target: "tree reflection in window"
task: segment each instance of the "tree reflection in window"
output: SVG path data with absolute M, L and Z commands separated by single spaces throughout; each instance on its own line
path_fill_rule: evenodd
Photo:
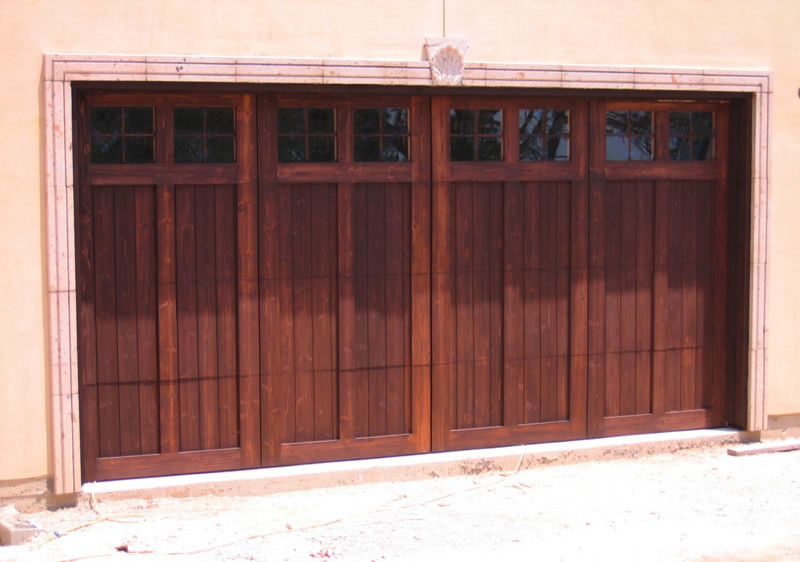
M 541 109 L 524 109 L 519 111 L 520 138 L 519 143 L 519 157 L 521 161 L 569 161 L 569 110 Z
M 653 113 L 649 111 L 625 111 L 616 110 L 606 112 L 606 159 L 610 161 L 643 161 L 652 160 L 654 156 L 653 119 Z

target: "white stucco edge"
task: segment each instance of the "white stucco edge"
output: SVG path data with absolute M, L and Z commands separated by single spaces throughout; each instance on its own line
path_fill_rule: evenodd
M 170 55 L 44 54 L 43 109 L 46 145 L 45 171 L 48 271 L 49 364 L 53 485 L 53 494 L 68 494 L 81 490 L 77 345 L 72 124 L 71 84 L 76 81 L 273 83 L 432 86 L 429 61 L 187 56 Z M 755 431 L 766 429 L 767 305 L 766 279 L 772 73 L 762 69 L 675 68 L 472 62 L 466 62 L 462 86 L 687 91 L 748 92 L 754 96 L 753 144 L 752 243 L 750 254 L 750 338 L 747 430 Z

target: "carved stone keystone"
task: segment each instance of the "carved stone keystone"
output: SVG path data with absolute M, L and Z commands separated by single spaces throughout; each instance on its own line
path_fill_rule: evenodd
M 465 56 L 468 49 L 467 41 L 462 39 L 436 38 L 426 38 L 426 48 L 431 70 L 433 85 L 452 86 L 461 85 L 465 67 Z

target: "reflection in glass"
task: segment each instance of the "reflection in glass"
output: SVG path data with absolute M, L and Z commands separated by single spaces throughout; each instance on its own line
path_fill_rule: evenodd
M 150 107 L 126 107 L 124 110 L 124 132 L 127 134 L 152 134 L 154 129 L 153 124 L 153 109 Z
M 175 134 L 203 134 L 203 110 L 199 107 L 176 107 L 173 113 L 174 129 Z
M 687 137 L 671 137 L 670 142 L 669 151 L 671 160 L 691 160 L 691 139 Z
M 606 160 L 613 161 L 627 161 L 629 156 L 629 139 L 627 136 L 615 135 L 606 135 Z
M 496 137 L 478 137 L 478 160 L 485 161 L 500 161 L 503 159 L 502 150 L 502 141 Z
M 333 108 L 312 108 L 308 110 L 308 132 L 312 134 L 317 134 L 334 133 L 334 112 Z
M 130 136 L 125 138 L 125 162 L 130 163 L 149 163 L 153 162 L 153 136 Z
M 541 136 L 525 136 L 520 138 L 520 161 L 543 161 L 544 157 L 543 140 Z
M 234 141 L 234 136 L 208 136 L 206 142 L 206 162 L 215 163 L 229 163 L 234 162 L 235 158 Z
M 228 107 L 226 108 L 206 108 L 206 134 L 233 134 L 235 121 L 233 108 Z
M 174 141 L 174 161 L 177 163 L 202 163 L 204 159 L 203 148 L 203 137 L 200 135 L 176 135 Z
M 486 110 L 478 110 L 478 134 L 500 134 L 502 131 L 502 110 L 496 110 L 492 109 Z
M 380 137 L 376 136 L 357 136 L 355 139 L 354 149 L 355 155 L 355 161 L 360 162 L 373 162 L 381 160 Z
M 91 159 L 92 163 L 100 164 L 107 163 L 117 163 L 122 161 L 122 140 L 120 136 L 115 135 L 113 136 L 93 136 L 91 143 Z
M 671 133 L 669 154 L 671 160 L 713 160 L 713 112 L 669 112 L 670 135 Z
M 334 141 L 333 136 L 311 136 L 309 139 L 309 161 L 316 162 L 331 162 L 335 160 Z
M 519 146 L 520 152 L 519 157 L 521 161 L 569 161 L 569 110 L 539 109 L 526 109 L 519 112 L 520 137 Z
M 630 130 L 632 135 L 648 136 L 652 136 L 653 126 L 653 113 L 648 111 L 631 111 L 630 114 L 631 125 Z
M 378 134 L 380 131 L 380 109 L 356 109 L 354 112 L 354 130 L 357 135 L 370 134 Z
M 569 133 L 569 110 L 547 110 L 547 132 L 551 135 L 560 135 Z
M 475 156 L 473 142 L 473 137 L 462 137 L 454 136 L 450 138 L 450 161 L 470 161 L 474 160 Z
M 457 109 L 450 109 L 450 133 L 458 135 L 473 134 L 475 130 L 475 113 L 473 110 Z
M 713 136 L 713 112 L 693 112 L 691 117 L 692 121 L 692 134 L 695 136 L 700 136 L 709 137 Z
M 408 134 L 409 130 L 408 125 L 408 109 L 404 108 L 385 108 L 383 111 L 383 133 L 396 134 Z
M 713 147 L 712 138 L 708 137 L 695 137 L 693 140 L 693 160 L 713 160 Z
M 280 162 L 303 162 L 306 160 L 305 141 L 304 137 L 300 136 L 278 136 L 278 156 Z
M 652 137 L 648 136 L 632 136 L 630 140 L 630 160 L 640 161 L 651 160 L 653 155 L 652 150 Z
M 629 126 L 629 112 L 625 111 L 607 111 L 606 126 L 606 134 L 627 134 Z
M 669 117 L 669 121 L 670 135 L 691 135 L 690 122 L 690 112 L 670 112 Z
M 408 136 L 397 136 L 384 139 L 384 145 L 383 150 L 381 153 L 381 160 L 388 161 L 409 161 L 408 150 Z
M 293 134 L 297 133 L 301 134 L 305 132 L 305 110 L 301 108 L 280 108 L 278 111 L 278 130 L 279 134 Z
M 122 133 L 122 109 L 119 107 L 96 107 L 91 109 L 91 130 L 92 134 L 118 134 Z
M 543 117 L 543 111 L 539 109 L 534 110 L 520 110 L 519 115 L 520 135 L 537 135 L 542 133 Z

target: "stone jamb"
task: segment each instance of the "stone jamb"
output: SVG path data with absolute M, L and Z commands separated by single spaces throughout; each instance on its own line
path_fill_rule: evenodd
M 50 395 L 52 426 L 53 494 L 75 493 L 81 488 L 75 268 L 75 241 L 71 83 L 84 81 L 272 83 L 433 86 L 429 61 L 238 57 L 44 54 L 44 119 L 47 160 L 45 164 L 47 235 Z M 767 242 L 772 74 L 766 70 L 556 65 L 466 61 L 462 87 L 497 87 L 736 92 L 752 93 L 754 102 L 752 202 L 752 243 L 750 251 L 750 327 L 747 430 L 759 431 L 767 428 L 766 393 L 767 353 Z

